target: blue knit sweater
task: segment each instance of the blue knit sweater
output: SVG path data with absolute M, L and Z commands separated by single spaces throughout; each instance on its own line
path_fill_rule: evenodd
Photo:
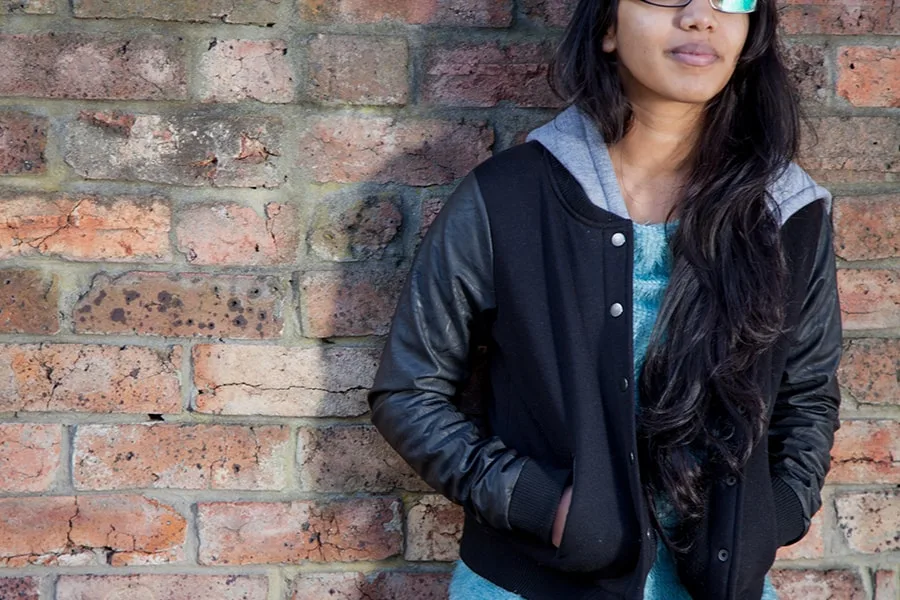
M 640 224 L 634 221 L 633 319 L 634 369 L 636 382 L 643 365 L 650 337 L 662 300 L 671 268 L 671 256 L 666 239 L 666 228 L 664 224 Z M 644 600 L 691 600 L 690 596 L 679 580 L 673 558 L 664 544 L 660 540 L 657 545 L 657 557 L 645 583 Z M 523 600 L 520 596 L 506 590 L 479 576 L 460 560 L 456 564 L 450 584 L 449 595 L 450 600 Z M 776 593 L 767 575 L 761 600 L 777 600 Z M 671 523 L 672 514 L 660 515 L 661 524 Z M 639 400 L 635 384 L 635 401 L 637 407 Z M 669 232 L 673 231 L 674 225 L 669 225 Z

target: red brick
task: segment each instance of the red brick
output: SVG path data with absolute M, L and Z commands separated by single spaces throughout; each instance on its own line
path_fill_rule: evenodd
M 253 345 L 196 345 L 193 350 L 194 382 L 197 388 L 196 411 L 216 414 L 263 415 L 309 417 L 339 416 L 344 417 L 359 416 L 368 411 L 366 392 L 372 385 L 380 354 L 379 349 L 338 347 L 316 348 L 293 348 Z
M 41 344 L 13 345 L 0 345 L 0 412 L 14 411 L 37 412 L 45 411 L 115 413 L 177 413 L 181 411 L 179 375 L 182 349 L 178 346 L 163 350 L 130 346 L 66 344 Z
M 897 375 L 900 371 L 900 340 L 880 339 L 852 339 L 845 342 L 844 351 L 838 373 L 838 382 L 848 391 L 851 398 L 858 403 L 890 406 L 895 405 L 900 406 L 900 379 Z
M 571 18 L 576 5 L 576 0 L 524 0 L 524 10 L 529 19 L 539 24 L 550 27 L 565 27 Z
M 805 536 L 801 541 L 789 546 L 782 547 L 777 551 L 776 559 L 781 560 L 808 559 L 816 559 L 824 557 L 824 510 L 819 510 L 812 518 L 809 530 Z
M 799 91 L 802 101 L 809 103 L 823 102 L 828 98 L 830 86 L 826 66 L 825 46 L 813 44 L 792 43 L 785 48 L 784 56 L 792 81 Z
M 264 575 L 207 575 L 185 574 L 166 575 L 160 574 L 140 574 L 136 575 L 63 575 L 58 578 L 56 600 L 89 600 L 94 599 L 117 600 L 266 600 L 268 596 L 268 578 Z
M 264 265 L 289 263 L 295 260 L 298 248 L 297 210 L 295 206 L 272 202 L 265 205 L 265 214 L 261 215 L 253 208 L 235 204 L 191 205 L 179 211 L 176 228 L 178 250 L 186 255 L 187 261 L 194 264 L 237 265 Z
M 900 146 L 895 141 L 900 138 L 900 119 L 885 117 L 824 117 L 810 119 L 817 134 L 818 144 L 808 130 L 804 130 L 800 164 L 820 183 L 848 183 L 889 182 L 895 180 L 900 172 Z
M 892 552 L 900 549 L 900 541 L 897 534 L 900 529 L 900 492 L 894 490 L 884 491 L 853 492 L 836 496 L 835 503 L 839 531 L 852 551 L 862 553 L 873 553 Z
M 867 596 L 862 580 L 858 572 L 849 570 L 833 570 L 829 571 L 784 569 L 770 571 L 773 584 L 776 589 L 780 600 L 812 600 L 816 599 L 853 600 L 866 600 Z
M 176 115 L 131 114 L 84 111 L 75 122 L 69 124 L 64 146 L 65 160 L 79 176 L 90 179 L 139 180 L 173 185 L 266 188 L 277 187 L 285 180 L 273 158 L 279 156 L 279 137 L 283 128 L 279 119 L 236 115 L 218 116 L 203 111 Z
M 75 330 L 79 333 L 137 333 L 146 335 L 231 337 L 236 338 L 270 338 L 279 336 L 283 327 L 282 313 L 285 293 L 280 282 L 273 276 L 215 275 L 195 273 L 129 272 L 115 277 L 100 274 L 94 279 L 91 289 L 79 299 L 74 311 Z
M 877 196 L 838 198 L 834 208 L 835 236 L 835 250 L 838 256 L 846 260 L 869 260 L 900 257 L 900 195 L 882 195 Z
M 291 600 L 320 600 L 324 598 L 331 600 L 446 600 L 450 577 L 449 573 L 380 572 L 371 578 L 362 573 L 312 573 L 299 575 L 293 582 Z
M 896 600 L 900 595 L 900 586 L 897 581 L 897 571 L 879 570 L 875 574 L 875 596 L 874 600 Z
M 434 197 L 423 200 L 421 207 L 421 224 L 418 236 L 420 242 L 430 226 L 441 210 L 446 200 L 444 197 Z
M 169 204 L 161 198 L 146 199 L 127 197 L 108 198 L 74 195 L 19 194 L 0 200 L 0 260 L 23 256 L 57 256 L 73 260 L 132 261 L 171 261 L 170 245 L 168 237 L 171 217 Z
M 221 102 L 234 102 L 249 99 L 270 103 L 287 103 L 294 99 L 295 80 L 287 57 L 288 47 L 283 40 L 218 40 L 214 38 L 200 58 L 199 70 L 201 97 L 204 101 Z
M 373 259 L 381 259 L 389 245 L 397 239 L 403 222 L 401 207 L 402 199 L 391 193 L 374 194 L 363 197 L 340 192 L 323 200 L 317 205 L 309 231 L 309 246 L 316 255 L 323 259 L 343 262 Z
M 56 9 L 55 0 L 3 0 L 0 4 L 0 11 L 4 11 L 8 13 L 41 14 L 56 14 Z
M 463 525 L 463 513 L 462 508 L 440 495 L 426 495 L 419 499 L 409 510 L 407 516 L 407 541 L 404 557 L 410 561 L 456 561 L 459 557 L 459 546 Z
M 107 18 L 118 19 L 145 18 L 168 21 L 244 23 L 266 25 L 276 23 L 281 0 L 206 0 L 199 2 L 177 1 L 160 2 L 156 0 L 117 0 L 113 2 L 106 0 L 73 0 L 74 15 L 79 18 Z
M 301 427 L 298 432 L 297 459 L 300 486 L 305 490 L 323 492 L 388 492 L 397 488 L 415 491 L 431 491 L 430 487 L 423 481 L 387 443 L 377 430 L 369 425 L 341 425 L 325 427 Z
M 900 107 L 900 69 L 897 65 L 900 61 L 900 48 L 853 46 L 840 48 L 838 52 L 838 69 L 837 92 L 855 106 Z
M 781 0 L 779 12 L 780 20 L 784 32 L 791 34 L 829 34 L 833 35 L 896 34 L 900 31 L 900 12 L 887 0 L 848 0 L 837 2 L 830 0 Z
M 400 554 L 402 539 L 400 516 L 401 504 L 398 499 L 382 498 L 368 498 L 324 503 L 301 501 L 278 503 L 249 502 L 243 503 L 202 503 L 198 504 L 199 562 L 205 565 L 221 565 L 314 562 L 340 562 L 364 560 L 379 560 Z
M 398 21 L 413 24 L 429 24 L 446 26 L 495 27 L 506 27 L 512 23 L 512 0 L 303 0 L 299 0 L 300 15 L 304 20 L 315 21 L 335 21 L 347 23 L 374 23 L 384 21 Z
M 114 38 L 107 35 L 91 35 L 67 33 L 49 33 L 32 35 L 0 35 L 0 55 L 21 59 L 0 61 L 0 95 L 55 98 L 92 99 L 185 99 L 187 94 L 184 48 L 175 36 L 157 37 Z
M 330 116 L 315 118 L 301 137 L 301 165 L 309 169 L 317 182 L 348 182 L 369 181 L 379 183 L 394 182 L 417 186 L 448 184 L 465 175 L 478 164 L 489 157 L 494 138 L 492 129 L 484 122 L 425 120 L 398 121 L 388 117 L 361 118 L 348 116 Z
M 386 105 L 406 105 L 409 96 L 408 71 L 409 54 L 406 38 L 318 34 L 310 41 L 308 51 L 308 87 L 311 98 L 319 102 L 341 104 Z
M 39 580 L 32 577 L 0 577 L 0 597 L 9 600 L 40 600 Z
M 435 104 L 458 106 L 491 107 L 502 101 L 525 107 L 561 107 L 561 102 L 552 92 L 547 83 L 547 66 L 553 50 L 553 45 L 549 43 L 521 43 L 505 46 L 495 42 L 483 44 L 459 44 L 434 46 L 430 49 L 425 62 L 425 76 L 423 84 L 423 96 L 425 101 Z
M 20 333 L 49 334 L 56 333 L 59 328 L 57 307 L 59 292 L 56 276 L 33 270 L 0 269 L 0 333 Z
M 57 425 L 21 423 L 0 423 L 0 490 L 7 492 L 40 492 L 49 490 L 55 479 L 60 463 L 61 427 Z
M 339 336 L 383 335 L 388 332 L 403 280 L 396 271 L 380 269 L 363 271 L 358 270 L 318 272 L 306 273 L 301 282 L 301 299 L 302 321 L 304 334 L 309 337 L 320 338 Z
M 163 424 L 156 425 L 137 424 L 133 425 L 83 425 L 77 429 L 73 450 L 73 481 L 78 489 L 104 489 L 157 488 L 271 490 L 282 489 L 286 482 L 285 471 L 289 433 L 288 428 L 277 426 L 197 425 Z
M 838 277 L 843 328 L 849 330 L 887 328 L 900 326 L 900 271 L 884 269 L 861 270 L 839 269 Z
M 844 421 L 835 435 L 835 442 L 832 452 L 832 466 L 827 480 L 831 483 L 900 483 L 900 421 L 888 420 L 856 420 Z
M 31 174 L 43 173 L 45 169 L 45 155 L 48 119 L 14 111 L 0 111 L 0 176 L 26 173 Z
M 122 496 L 36 497 L 0 499 L 0 565 L 16 568 L 29 564 L 54 565 L 83 565 L 106 564 L 116 566 L 162 563 L 184 560 L 183 547 L 186 534 L 186 520 L 170 507 L 154 500 L 135 495 Z

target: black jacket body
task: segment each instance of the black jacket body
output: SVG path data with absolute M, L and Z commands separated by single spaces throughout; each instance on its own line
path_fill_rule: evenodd
M 656 554 L 656 536 L 641 488 L 635 431 L 632 331 L 632 222 L 592 204 L 566 169 L 536 141 L 509 149 L 481 164 L 461 182 L 431 227 L 413 262 L 369 397 L 373 422 L 392 446 L 432 487 L 464 507 L 466 515 L 460 553 L 467 565 L 482 576 L 528 599 L 642 599 L 645 580 Z M 709 505 L 690 553 L 676 556 L 680 579 L 694 598 L 758 600 L 778 547 L 800 540 L 821 503 L 821 491 L 838 422 L 839 393 L 835 375 L 840 356 L 841 325 L 836 288 L 830 215 L 819 199 L 793 213 L 780 229 L 791 275 L 788 331 L 758 363 L 759 384 L 771 403 L 768 442 L 757 446 L 741 473 L 725 474 L 712 486 Z M 479 414 L 469 414 L 459 399 L 472 379 L 479 346 L 487 348 L 483 388 L 475 396 Z M 552 546 L 549 532 L 565 485 L 573 484 L 573 498 L 560 548 Z

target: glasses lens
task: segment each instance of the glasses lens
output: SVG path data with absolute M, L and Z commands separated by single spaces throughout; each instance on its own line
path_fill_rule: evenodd
M 710 0 L 714 9 L 728 13 L 747 13 L 754 12 L 757 7 L 757 0 Z

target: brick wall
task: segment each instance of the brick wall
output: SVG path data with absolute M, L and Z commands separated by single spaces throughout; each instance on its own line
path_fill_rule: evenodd
M 0 598 L 182 600 L 443 599 L 460 529 L 459 510 L 427 489 L 368 425 L 364 400 L 407 262 L 445 196 L 470 168 L 552 116 L 558 106 L 544 84 L 545 63 L 568 12 L 566 0 L 0 0 L 0 523 Z M 787 0 L 782 9 L 790 59 L 820 141 L 804 148 L 804 165 L 836 194 L 837 241 L 846 334 L 845 407 L 823 508 L 805 541 L 782 552 L 775 579 L 784 599 L 895 599 L 900 597 L 900 211 L 900 49 L 900 7 L 887 0 Z

